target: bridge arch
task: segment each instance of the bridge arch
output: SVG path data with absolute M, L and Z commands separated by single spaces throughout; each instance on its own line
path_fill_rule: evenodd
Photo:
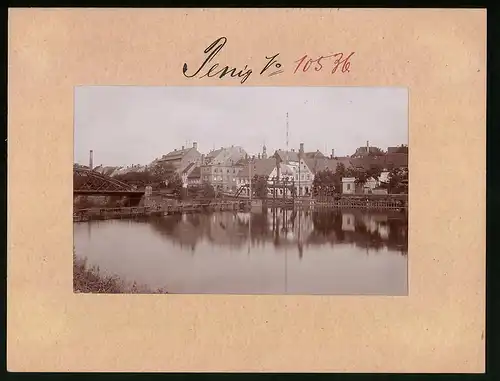
M 92 170 L 84 168 L 74 168 L 73 173 L 73 185 L 74 193 L 97 193 L 95 194 L 104 193 L 143 193 L 145 192 L 140 192 L 135 189 L 129 184 Z

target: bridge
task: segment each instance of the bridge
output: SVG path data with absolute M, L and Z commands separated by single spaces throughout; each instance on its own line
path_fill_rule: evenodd
M 73 194 L 79 196 L 128 196 L 141 197 L 145 194 L 144 190 L 138 190 L 130 185 L 118 180 L 112 178 L 112 177 L 101 174 L 98 172 L 85 168 L 74 168 L 73 179 Z

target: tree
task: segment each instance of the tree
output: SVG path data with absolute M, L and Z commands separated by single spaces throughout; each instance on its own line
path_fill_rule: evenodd
M 333 196 L 335 192 L 336 188 L 336 184 L 338 184 L 338 178 L 334 172 L 328 169 L 317 172 L 315 176 L 313 182 L 313 196 Z
M 183 182 L 180 176 L 177 172 L 175 172 L 169 176 L 166 181 L 166 185 L 167 189 L 171 191 L 174 195 L 174 196 L 178 197 L 181 195 L 183 186 Z
M 203 182 L 202 187 L 202 191 L 203 197 L 208 198 L 215 198 L 215 191 L 213 187 L 210 183 L 206 182 Z
M 164 164 L 162 163 L 158 163 L 142 171 L 131 171 L 124 174 L 118 174 L 113 177 L 117 179 L 131 185 L 137 185 L 141 187 L 151 185 L 154 189 L 161 188 L 165 188 L 165 180 L 167 180 L 169 176 L 171 176 L 175 169 L 172 164 L 168 163 Z
M 390 172 L 388 176 L 388 181 L 387 186 L 389 193 L 408 193 L 408 168 L 393 168 Z
M 357 170 L 354 177 L 355 177 L 355 184 L 359 186 L 363 186 L 367 181 L 369 178 L 367 171 L 360 169 L 361 170 Z
M 159 182 L 163 182 L 169 178 L 175 171 L 175 167 L 170 163 L 156 163 L 155 165 L 150 168 L 150 171 L 155 180 Z
M 155 181 L 150 171 L 146 171 L 141 172 L 137 172 L 133 171 L 123 174 L 119 174 L 114 176 L 115 179 L 122 181 L 128 184 L 135 185 L 145 186 L 150 184 Z
M 357 171 L 357 170 L 351 167 L 345 170 L 345 173 L 343 177 L 356 177 Z
M 373 177 L 374 179 L 378 179 L 381 175 L 383 169 L 381 166 L 377 165 L 372 165 L 374 166 L 371 166 L 367 173 L 368 178 Z
M 340 162 L 338 163 L 337 164 L 335 174 L 338 178 L 346 177 L 346 173 L 347 173 L 344 163 Z
M 255 197 L 262 198 L 267 198 L 268 192 L 268 180 L 267 176 L 261 175 L 254 175 L 252 179 L 252 193 Z

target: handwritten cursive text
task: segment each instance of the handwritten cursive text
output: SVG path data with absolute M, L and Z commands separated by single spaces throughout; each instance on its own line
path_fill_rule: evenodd
M 184 77 L 191 78 L 198 76 L 203 70 L 204 74 L 199 76 L 199 78 L 210 77 L 217 77 L 221 79 L 229 74 L 232 77 L 242 78 L 240 83 L 242 84 L 249 78 L 252 73 L 252 69 L 248 69 L 248 64 L 238 71 L 236 67 L 230 68 L 229 66 L 225 66 L 219 69 L 219 62 L 212 65 L 209 69 L 205 71 L 207 64 L 209 64 L 222 49 L 227 41 L 227 37 L 220 37 L 209 45 L 203 52 L 209 56 L 206 56 L 205 60 L 197 70 L 197 71 L 190 75 L 188 73 L 188 67 L 187 63 L 184 63 L 183 68 Z

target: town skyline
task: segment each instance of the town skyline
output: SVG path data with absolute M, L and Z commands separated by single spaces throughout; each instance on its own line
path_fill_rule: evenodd
M 235 144 L 228 147 L 224 146 L 216 146 L 216 148 L 205 151 L 200 150 L 197 142 L 191 142 L 191 145 L 185 145 L 167 150 L 163 155 L 154 158 L 150 161 L 146 163 L 126 163 L 119 165 L 109 165 L 106 163 L 102 163 L 96 160 L 96 152 L 92 149 L 92 155 L 93 167 L 107 166 L 114 167 L 128 167 L 137 165 L 142 166 L 148 165 L 170 153 L 184 149 L 188 149 L 192 148 L 195 143 L 197 151 L 204 155 L 214 152 L 220 149 L 226 149 L 230 147 L 240 147 L 247 153 L 249 158 L 265 158 L 262 156 L 263 150 L 257 153 L 251 153 L 246 150 L 244 146 Z M 367 140 L 364 145 L 360 145 L 354 148 L 353 152 L 347 155 L 338 155 L 336 151 L 334 157 L 341 158 L 349 158 L 355 155 L 357 149 L 366 147 L 368 142 L 371 148 L 376 147 L 387 153 L 388 148 L 393 147 L 399 147 L 401 146 L 408 147 L 408 145 L 403 143 L 386 147 L 382 147 L 373 145 Z M 332 157 L 332 151 L 326 152 L 320 149 L 307 149 L 304 142 L 304 152 L 307 153 L 319 152 L 327 158 Z M 286 152 L 285 149 L 273 149 L 266 146 L 267 158 L 271 158 L 276 151 Z M 89 166 L 90 156 L 90 149 L 86 161 L 78 162 L 73 163 L 84 166 Z M 300 142 L 298 147 L 289 147 L 289 152 L 299 152 Z
M 178 87 L 87 86 L 75 89 L 75 139 L 74 162 L 86 166 L 89 161 L 89 150 L 94 152 L 94 165 L 115 166 L 145 165 L 176 149 L 191 147 L 196 141 L 198 150 L 202 155 L 223 147 L 240 146 L 251 156 L 262 153 L 262 146 L 266 146 L 268 155 L 287 148 L 286 115 L 288 111 L 288 149 L 298 151 L 300 143 L 304 143 L 305 152 L 319 151 L 329 157 L 333 148 L 337 157 L 350 156 L 368 141 L 370 145 L 385 150 L 392 146 L 408 145 L 408 107 L 407 90 L 402 88 L 382 88 L 290 87 L 263 88 L 205 87 L 200 88 Z

